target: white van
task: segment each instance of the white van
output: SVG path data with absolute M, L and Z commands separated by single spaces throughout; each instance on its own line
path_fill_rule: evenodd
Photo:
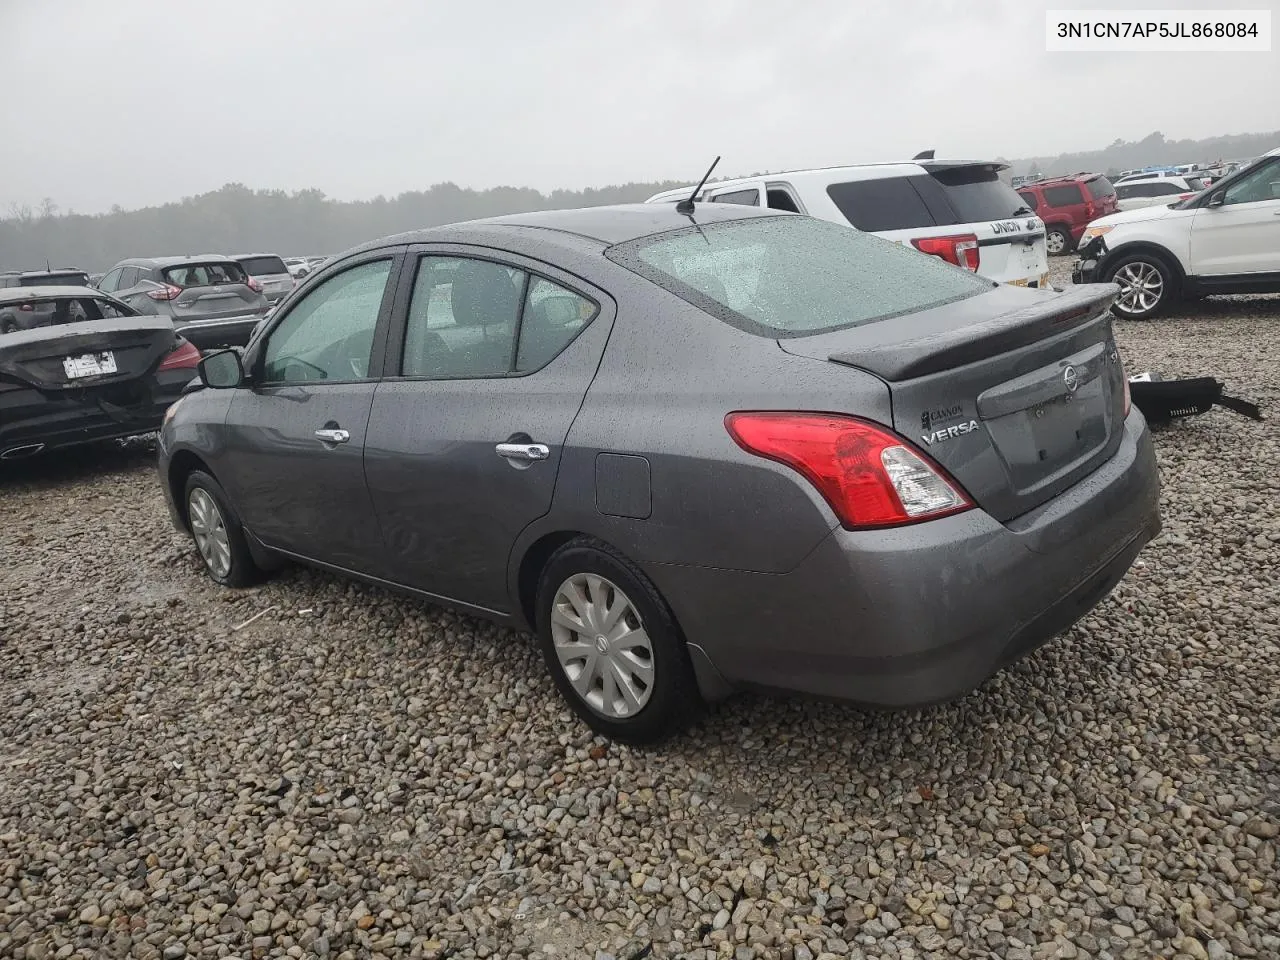
M 1048 263 L 1044 225 L 1011 187 L 999 179 L 999 173 L 1009 166 L 1000 162 L 921 159 L 907 162 L 868 164 L 795 171 L 708 183 L 695 200 L 702 202 L 729 202 L 797 212 L 856 228 L 910 246 L 998 282 L 1035 287 L 1049 287 Z M 692 185 L 654 195 L 646 203 L 674 203 L 691 196 Z

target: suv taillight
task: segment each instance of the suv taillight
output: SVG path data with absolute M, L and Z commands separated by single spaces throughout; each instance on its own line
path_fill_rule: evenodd
M 1096 216 L 1096 207 L 1094 201 L 1091 199 L 1085 202 L 1085 214 L 1087 219 L 1092 221 Z
M 977 272 L 980 258 L 977 237 L 971 234 L 937 237 L 914 238 L 911 242 L 921 252 L 939 257 L 952 264 L 963 267 L 972 272 Z
M 171 301 L 177 298 L 182 292 L 182 288 L 171 284 L 166 284 L 158 289 L 146 291 L 146 295 L 152 299 L 158 301 Z
M 725 417 L 725 425 L 732 438 L 747 452 L 784 464 L 800 473 L 821 493 L 847 530 L 901 526 L 972 509 L 972 502 L 934 461 L 887 428 L 847 415 L 792 412 L 734 412 Z
M 256 293 L 261 293 L 263 288 L 261 284 L 254 278 L 250 276 L 246 276 L 246 286 L 248 286 L 250 290 Z
M 180 344 L 165 356 L 158 367 L 158 371 L 195 368 L 201 360 L 201 353 L 193 344 L 183 339 Z

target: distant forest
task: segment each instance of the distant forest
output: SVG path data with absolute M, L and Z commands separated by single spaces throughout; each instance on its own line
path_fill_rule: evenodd
M 254 190 L 237 183 L 160 206 L 128 211 L 116 207 L 106 214 L 86 215 L 60 211 L 54 198 L 45 199 L 37 209 L 14 205 L 0 220 L 0 269 L 38 269 L 46 263 L 101 272 L 125 257 L 191 253 L 275 252 L 282 256 L 334 254 L 371 238 L 457 221 L 528 211 L 640 201 L 657 192 L 682 185 L 674 180 L 542 193 L 531 188 L 503 187 L 472 191 L 447 182 L 390 198 L 346 202 L 329 199 L 320 190 Z M 1280 132 L 1219 137 L 1202 140 L 1166 140 L 1158 131 L 1135 143 L 1118 140 L 1103 150 L 1015 160 L 1006 175 L 1034 173 L 1052 174 L 1091 171 L 1115 174 L 1120 170 L 1150 165 L 1241 159 L 1256 156 L 1280 145 Z

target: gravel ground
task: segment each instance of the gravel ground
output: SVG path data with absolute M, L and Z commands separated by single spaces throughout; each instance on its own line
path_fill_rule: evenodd
M 717 709 L 687 738 L 643 753 L 593 740 L 560 703 L 528 637 L 314 572 L 294 568 L 248 593 L 218 589 L 202 575 L 192 550 L 168 525 L 147 443 L 25 462 L 0 478 L 0 955 L 8 957 L 719 957 L 1275 958 L 1280 955 L 1280 620 L 1280 444 L 1269 427 L 1216 411 L 1158 434 L 1167 530 L 1109 599 L 1070 633 L 958 703 L 922 712 L 878 714 L 826 703 L 741 697 Z M 1214 300 L 1183 316 L 1119 327 L 1126 363 L 1172 376 L 1211 373 L 1273 410 L 1280 390 L 1280 298 Z

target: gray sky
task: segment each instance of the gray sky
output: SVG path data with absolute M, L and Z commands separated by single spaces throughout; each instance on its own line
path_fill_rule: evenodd
M 1280 130 L 1280 53 L 1046 54 L 1044 10 L 1121 5 L 1060 0 L 808 0 L 792 3 L 716 0 L 684 2 L 348 0 L 0 0 L 5 92 L 0 99 L 0 211 L 47 196 L 82 213 L 157 204 L 238 181 L 254 188 L 318 188 L 342 200 L 386 196 L 448 180 L 470 187 L 505 185 L 581 188 L 636 180 L 697 179 L 717 153 L 723 174 L 905 157 L 932 146 L 942 155 L 1021 157 L 1095 148 L 1159 130 L 1169 139 Z M 1280 0 L 1129 2 L 1124 6 L 1270 8 L 1280 30 Z

